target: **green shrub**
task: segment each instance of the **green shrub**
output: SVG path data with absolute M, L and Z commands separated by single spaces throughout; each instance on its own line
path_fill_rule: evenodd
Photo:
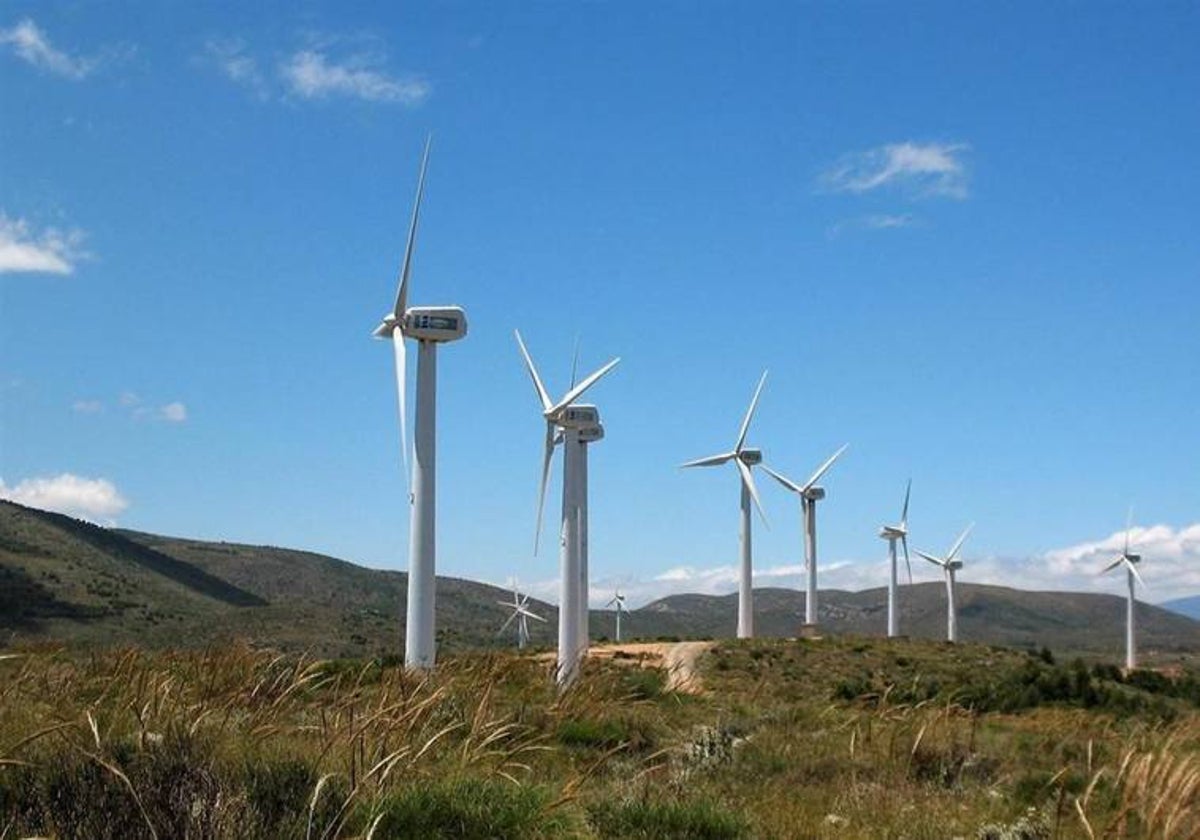
M 490 780 L 463 779 L 415 785 L 386 797 L 369 809 L 363 808 L 358 816 L 363 833 L 372 821 L 381 817 L 373 836 L 384 838 L 415 838 L 467 840 L 518 840 L 577 836 L 568 813 L 547 810 L 548 796 L 543 788 Z
M 737 813 L 718 808 L 706 801 L 688 802 L 655 802 L 644 800 L 617 802 L 605 800 L 588 806 L 589 820 L 600 837 L 658 840 L 723 840 L 745 836 L 748 827 Z

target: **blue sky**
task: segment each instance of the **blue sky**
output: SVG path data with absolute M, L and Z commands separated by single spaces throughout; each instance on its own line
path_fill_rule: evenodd
M 435 134 L 411 302 L 465 306 L 471 334 L 440 353 L 439 573 L 501 582 L 515 573 L 541 596 L 554 595 L 555 551 L 530 556 L 542 424 L 511 333 L 520 327 L 552 390 L 564 391 L 576 335 L 588 369 L 617 354 L 623 363 L 593 390 L 609 434 L 591 455 L 593 599 L 621 580 L 638 601 L 673 590 L 733 591 L 737 553 L 738 485 L 732 469 L 680 472 L 679 462 L 728 449 L 761 370 L 771 370 L 750 437 L 774 467 L 801 480 L 844 441 L 819 517 L 823 586 L 882 586 L 886 573 L 878 526 L 897 517 L 905 480 L 913 476 L 912 545 L 939 552 L 972 520 L 963 580 L 1121 592 L 1121 580 L 1094 578 L 1133 503 L 1151 601 L 1200 591 L 1200 241 L 1194 231 L 1200 212 L 1200 10 L 1193 4 L 630 4 L 101 4 L 8 2 L 0 16 L 0 494 L 127 527 L 172 534 L 309 548 L 384 569 L 406 566 L 407 522 L 390 349 L 369 334 L 392 301 L 423 136 Z M 759 584 L 799 586 L 796 502 L 760 477 L 771 530 L 755 525 Z

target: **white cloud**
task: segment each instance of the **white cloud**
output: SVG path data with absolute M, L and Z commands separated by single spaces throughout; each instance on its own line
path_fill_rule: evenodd
M 962 157 L 969 148 L 968 144 L 954 143 L 949 144 L 905 142 L 885 145 L 865 151 L 847 155 L 821 176 L 821 183 L 827 189 L 837 192 L 864 193 L 887 187 L 895 187 L 917 196 L 935 196 L 962 199 L 968 196 L 967 173 Z
M 187 419 L 187 407 L 181 402 L 176 401 L 160 407 L 160 417 L 167 422 L 178 423 L 184 423 Z
M 119 395 L 118 400 L 119 404 L 124 407 L 131 408 L 135 407 L 141 404 L 142 400 L 136 393 L 129 391 L 124 391 Z
M 129 503 L 109 480 L 85 478 L 68 473 L 64 473 L 54 477 L 27 479 L 10 488 L 0 478 L 0 497 L 27 506 L 100 521 L 110 521 L 125 510 Z
M 305 99 L 321 99 L 333 96 L 347 96 L 372 101 L 393 102 L 408 106 L 416 106 L 425 100 L 431 91 L 428 83 L 418 78 L 390 76 L 373 66 L 376 62 L 368 56 L 358 55 L 343 63 L 334 63 L 322 52 L 312 49 L 297 51 L 279 66 L 280 74 L 290 93 Z
M 261 98 L 266 98 L 268 90 L 267 82 L 255 58 L 247 52 L 246 45 L 239 39 L 211 39 L 205 45 L 205 59 L 217 67 L 225 77 L 252 90 Z
M 34 233 L 25 219 L 11 219 L 0 210 L 0 273 L 45 273 L 65 275 L 73 272 L 77 261 L 87 256 L 79 249 L 85 236 L 80 230 L 64 232 L 54 228 L 47 228 L 40 233 Z
M 77 80 L 83 79 L 94 71 L 99 62 L 93 58 L 74 57 L 54 47 L 47 37 L 31 19 L 26 18 L 10 29 L 0 29 L 0 45 L 8 46 L 19 58 L 36 67 L 62 77 Z
M 973 555 L 968 544 L 963 556 L 964 566 L 958 578 L 962 583 L 999 585 L 1028 590 L 1090 592 L 1124 595 L 1125 577 L 1118 574 L 1100 575 L 1101 570 L 1120 553 L 1124 545 L 1124 530 L 1107 536 L 1023 558 Z M 1130 550 L 1144 557 L 1139 569 L 1149 588 L 1139 591 L 1138 597 L 1149 602 L 1159 602 L 1200 592 L 1200 522 L 1176 528 L 1167 525 L 1133 528 L 1130 535 Z M 736 564 L 704 568 L 683 565 L 670 567 L 648 579 L 606 578 L 592 580 L 589 602 L 593 609 L 602 608 L 619 585 L 631 610 L 668 595 L 683 594 L 727 595 L 738 590 L 739 572 Z M 820 588 L 856 591 L 885 586 L 887 559 L 873 559 L 864 561 L 837 560 L 821 561 Z M 754 587 L 802 588 L 802 564 L 772 565 L 754 570 Z M 521 591 L 551 603 L 558 603 L 558 580 L 552 579 L 521 585 Z M 914 582 L 942 581 L 942 572 L 912 552 Z M 901 555 L 901 580 L 907 580 Z
M 873 214 L 842 220 L 830 226 L 827 231 L 829 237 L 835 237 L 849 230 L 891 230 L 912 227 L 919 224 L 918 218 L 911 214 Z
M 104 407 L 102 402 L 98 400 L 78 400 L 72 404 L 72 411 L 79 414 L 97 414 L 102 412 Z

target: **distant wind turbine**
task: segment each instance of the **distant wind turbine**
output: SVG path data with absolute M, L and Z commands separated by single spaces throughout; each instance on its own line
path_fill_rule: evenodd
M 955 597 L 955 572 L 963 567 L 963 562 L 955 558 L 975 524 L 971 523 L 962 533 L 947 554 L 943 557 L 936 557 L 917 550 L 918 555 L 930 562 L 941 567 L 944 571 L 947 589 L 948 605 L 947 630 L 947 639 L 951 642 L 957 642 L 957 631 Z
M 376 337 L 393 340 L 401 433 L 401 446 L 406 473 L 408 469 L 408 449 L 406 419 L 406 337 L 418 342 L 414 436 L 415 448 L 409 485 L 410 509 L 410 540 L 405 642 L 405 663 L 408 668 L 420 669 L 433 667 L 435 660 L 436 519 L 436 352 L 437 344 L 463 339 L 468 329 L 464 310 L 458 306 L 408 307 L 408 288 L 430 147 L 428 138 L 424 150 L 395 305 L 372 334 Z
M 1126 658 L 1126 669 L 1131 671 L 1137 667 L 1135 643 L 1135 580 L 1145 588 L 1145 584 L 1135 566 L 1143 560 L 1140 554 L 1130 554 L 1130 536 L 1132 525 L 1132 507 L 1128 514 L 1123 552 L 1115 560 L 1102 570 L 1101 575 L 1121 565 L 1126 567 L 1128 591 L 1127 597 Z
M 805 484 L 799 485 L 764 464 L 763 469 L 783 486 L 799 496 L 805 540 L 806 595 L 806 625 L 811 628 L 815 628 L 818 622 L 816 514 L 816 502 L 824 498 L 826 494 L 824 488 L 817 486 L 817 482 L 849 446 L 845 444 L 839 449 L 817 469 Z
M 621 594 L 619 588 L 614 591 L 614 597 L 606 604 L 606 608 L 615 607 L 615 642 L 620 643 L 621 639 L 621 617 L 624 610 L 624 606 L 625 596 Z
M 911 486 L 911 478 L 907 484 L 900 523 L 896 525 L 883 525 L 878 536 L 887 541 L 889 546 L 890 574 L 888 592 L 887 637 L 895 637 L 899 635 L 899 613 L 897 577 L 897 562 L 896 541 L 901 542 L 908 571 L 909 584 L 913 582 L 907 540 L 907 520 Z
M 579 510 L 578 480 L 584 448 L 580 441 L 581 431 L 599 426 L 599 413 L 595 406 L 574 404 L 579 397 L 620 361 L 615 358 L 573 387 L 557 402 L 551 401 L 519 332 L 515 331 L 516 340 L 541 404 L 543 417 L 546 423 L 541 480 L 539 491 L 534 551 L 536 555 L 540 535 L 545 496 L 558 429 L 562 429 L 563 457 L 563 502 L 562 506 L 558 656 L 556 678 L 560 686 L 566 687 L 577 675 L 582 648 L 580 643 L 581 597 Z
M 745 441 L 752 418 L 767 375 L 765 370 L 760 379 L 747 412 L 742 423 L 733 450 L 726 453 L 699 459 L 682 464 L 681 468 L 721 465 L 732 460 L 738 471 L 741 485 L 741 547 L 737 634 L 738 638 L 753 638 L 752 544 L 751 521 L 751 499 L 758 510 L 765 526 L 766 520 L 750 468 L 762 463 L 762 450 L 745 447 Z
M 530 638 L 527 619 L 531 618 L 545 623 L 545 619 L 535 614 L 528 609 L 529 595 L 520 595 L 514 580 L 513 601 L 497 601 L 497 603 L 510 609 L 510 615 L 496 634 L 501 635 L 515 620 L 517 628 L 517 644 L 519 650 L 525 648 L 529 642 Z

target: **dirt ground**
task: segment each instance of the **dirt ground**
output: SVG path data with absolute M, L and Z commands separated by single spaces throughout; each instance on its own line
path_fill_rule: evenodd
M 667 672 L 667 690 L 689 693 L 701 693 L 703 689 L 696 664 L 701 655 L 715 644 L 709 640 L 673 643 L 633 643 L 594 645 L 589 648 L 588 657 L 610 659 L 615 662 L 638 666 L 660 668 Z

